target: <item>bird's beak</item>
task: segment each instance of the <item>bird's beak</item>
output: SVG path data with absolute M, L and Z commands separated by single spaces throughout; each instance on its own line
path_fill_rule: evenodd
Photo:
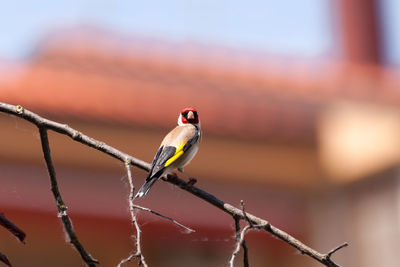
M 194 113 L 191 111 L 189 111 L 187 117 L 188 120 L 194 119 Z

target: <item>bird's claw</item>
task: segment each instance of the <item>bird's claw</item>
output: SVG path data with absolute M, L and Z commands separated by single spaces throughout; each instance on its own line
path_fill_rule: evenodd
M 187 183 L 188 185 L 188 186 L 192 187 L 193 185 L 197 183 L 197 179 L 190 177 Z

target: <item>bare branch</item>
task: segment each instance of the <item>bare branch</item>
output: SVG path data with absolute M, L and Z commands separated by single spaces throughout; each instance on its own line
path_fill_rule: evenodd
M 11 221 L 7 218 L 5 217 L 3 213 L 0 213 L 0 225 L 7 229 L 9 231 L 16 237 L 17 237 L 20 242 L 24 243 L 25 238 L 26 236 L 25 232 L 16 225 Z
M 335 248 L 331 250 L 326 254 L 325 255 L 325 259 L 324 259 L 328 264 L 332 264 L 330 265 L 326 265 L 329 266 L 335 267 L 339 266 L 337 265 L 331 261 L 331 257 L 334 253 L 343 248 L 348 246 L 348 243 L 346 242 L 342 244 Z
M 244 241 L 244 237 L 247 231 L 249 231 L 252 227 L 249 225 L 248 225 L 244 227 L 240 233 L 239 238 L 236 243 L 235 249 L 233 252 L 229 262 L 230 267 L 234 267 L 234 261 L 237 255 L 240 251 L 240 247 L 241 247 Z
M 132 254 L 128 257 L 122 260 L 121 261 L 117 266 L 117 267 L 121 267 L 124 264 L 131 261 L 132 259 L 136 258 L 140 258 L 141 256 L 142 255 L 135 253 L 137 254 Z M 141 265 L 141 262 L 139 262 L 139 265 Z
M 240 229 L 240 221 L 241 221 L 240 217 L 234 217 L 235 223 L 235 227 L 236 243 L 237 241 L 236 246 L 240 241 L 241 232 Z M 249 267 L 248 250 L 245 240 L 244 239 L 242 243 L 243 253 L 244 251 L 243 257 L 243 261 L 244 267 Z
M 242 243 L 243 253 L 243 259 L 244 267 L 249 267 L 248 251 L 248 246 L 247 248 L 246 242 L 244 239 Z
M 242 243 L 243 251 L 243 255 L 244 267 L 248 267 L 249 266 L 248 251 L 248 250 L 245 239 Z M 245 205 L 243 200 L 242 199 L 240 203 L 241 205 L 243 214 L 246 220 L 253 229 L 254 225 L 251 221 L 247 216 L 247 213 L 245 211 Z
M 62 199 L 61 195 L 59 191 L 56 177 L 56 173 L 52 162 L 49 145 L 47 132 L 46 128 L 39 127 L 40 137 L 45 160 L 46 162 L 48 172 L 51 182 L 51 189 L 53 193 L 58 211 L 58 215 L 61 219 L 64 225 L 66 231 L 70 240 L 69 241 L 78 251 L 86 264 L 91 267 L 96 267 L 95 263 L 100 263 L 95 259 L 87 252 L 79 241 L 73 227 L 68 215 L 67 214 L 67 208 L 65 204 Z
M 249 224 L 252 228 L 254 224 L 253 223 L 248 217 L 246 212 L 245 209 L 245 205 L 243 200 L 241 200 L 240 203 L 242 208 L 242 212 L 245 220 L 249 223 Z
M 118 267 L 119 267 L 128 262 L 134 258 L 139 258 L 139 266 L 143 264 L 146 267 L 148 266 L 145 260 L 145 258 L 142 252 L 141 247 L 141 230 L 138 224 L 137 219 L 135 212 L 135 205 L 133 204 L 134 198 L 134 193 L 135 187 L 134 187 L 132 175 L 131 170 L 131 165 L 128 159 L 127 161 L 126 159 L 125 164 L 129 185 L 130 185 L 129 204 L 130 211 L 132 222 L 134 225 L 136 229 L 137 234 L 136 235 L 136 252 L 135 254 L 131 254 L 128 258 L 124 259 L 119 263 Z
M 348 243 L 346 243 L 348 242 L 344 243 L 336 248 L 332 249 L 331 251 L 327 253 L 327 257 L 331 257 L 334 253 L 343 248 L 348 246 Z
M 244 266 L 247 267 L 249 266 L 248 253 L 248 249 L 244 238 L 246 233 L 250 230 L 253 229 L 262 229 L 266 226 L 264 225 L 255 225 L 248 217 L 246 212 L 245 211 L 245 205 L 243 200 L 242 199 L 240 203 L 242 208 L 243 218 L 240 217 L 235 215 L 233 217 L 235 221 L 236 240 L 236 244 L 235 249 L 232 254 L 231 258 L 229 262 L 230 266 L 233 267 L 234 265 L 234 260 L 236 256 L 239 253 L 241 245 L 243 248 L 244 254 L 243 256 Z M 244 218 L 248 223 L 248 225 L 243 228 L 241 232 L 240 230 L 240 220 Z
M 6 255 L 5 255 L 1 253 L 0 254 L 0 262 L 2 262 L 7 265 L 7 266 L 12 267 L 12 266 Z
M 132 221 L 134 223 L 137 233 L 136 253 L 131 255 L 127 258 L 122 260 L 118 266 L 122 266 L 122 264 L 128 262 L 134 258 L 141 258 L 139 265 L 142 264 L 147 266 L 143 255 L 141 251 L 141 245 L 140 241 L 141 237 L 141 231 L 138 225 L 136 216 L 135 209 L 137 209 L 149 212 L 153 214 L 169 221 L 184 229 L 190 233 L 196 231 L 182 224 L 171 218 L 161 214 L 148 208 L 136 205 L 133 203 L 134 199 L 134 190 L 135 190 L 132 177 L 130 163 L 128 159 L 125 163 L 127 174 L 128 179 L 130 187 L 129 204 Z
M 88 136 L 70 127 L 66 124 L 62 124 L 54 121 L 49 120 L 38 115 L 26 109 L 21 106 L 16 106 L 0 102 L 0 112 L 2 112 L 14 115 L 24 119 L 34 124 L 40 128 L 45 128 L 59 133 L 67 136 L 74 140 L 104 153 L 123 162 L 129 160 L 131 164 L 137 167 L 147 171 L 150 169 L 150 164 L 146 162 L 139 159 L 135 158 L 112 147 L 102 142 Z
M 24 241 L 26 236 L 25 232 L 21 229 L 19 227 L 6 217 L 5 217 L 3 213 L 0 213 L 0 225 L 2 226 L 12 233 L 20 242 L 25 243 Z M 2 253 L 0 253 L 0 262 L 2 262 L 8 266 L 12 266 L 6 255 Z
M 266 231 L 290 245 L 297 249 L 301 254 L 305 254 L 318 261 L 326 266 L 333 267 L 338 267 L 339 265 L 335 264 L 330 258 L 326 259 L 327 254 L 323 254 L 311 248 L 292 236 L 276 227 L 275 227 L 265 220 L 246 212 L 247 217 L 253 224 L 258 225 L 263 225 L 262 229 Z M 213 195 L 199 188 L 194 186 L 190 186 L 183 180 L 173 175 L 168 175 L 166 181 L 167 181 L 196 196 L 215 206 L 216 207 L 234 217 L 237 216 L 242 219 L 246 219 L 244 217 L 243 211 L 219 199 Z
M 0 102 L 0 112 L 11 114 L 22 118 L 40 127 L 46 128 L 68 136 L 74 140 L 104 153 L 123 162 L 128 160 L 132 165 L 147 171 L 150 169 L 150 164 L 146 162 L 131 156 L 95 139 L 87 136 L 65 124 L 61 124 L 44 118 L 36 114 L 21 107 L 3 103 Z M 249 221 L 256 225 L 263 225 L 263 229 L 278 238 L 292 246 L 302 253 L 311 257 L 326 266 L 333 267 L 340 266 L 333 262 L 327 254 L 323 254 L 309 247 L 287 233 L 273 226 L 267 221 L 246 212 Z M 169 175 L 165 180 L 166 181 L 177 186 L 191 194 L 192 194 L 218 208 L 231 216 L 237 216 L 244 219 L 243 211 L 219 199 L 213 195 L 195 186 L 189 184 L 180 178 Z

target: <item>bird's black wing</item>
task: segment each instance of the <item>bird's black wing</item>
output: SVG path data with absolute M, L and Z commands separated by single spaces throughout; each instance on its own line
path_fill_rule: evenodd
M 142 197 L 145 196 L 152 186 L 158 179 L 162 174 L 164 169 L 165 169 L 165 162 L 175 154 L 176 148 L 171 146 L 163 147 L 162 145 L 157 152 L 153 160 L 152 165 L 144 184 L 143 185 L 139 190 L 135 197 L 136 198 Z
M 200 138 L 200 134 L 198 129 L 196 126 L 196 132 L 195 136 L 190 139 L 185 145 L 183 148 L 184 153 L 185 152 L 190 148 L 197 142 L 198 142 L 199 138 Z
M 155 156 L 153 160 L 151 169 L 146 179 L 146 181 L 151 179 L 154 176 L 161 175 L 162 171 L 164 170 L 166 161 L 171 158 L 175 154 L 176 150 L 176 148 L 172 146 L 170 146 L 162 147 L 164 146 L 160 147 Z

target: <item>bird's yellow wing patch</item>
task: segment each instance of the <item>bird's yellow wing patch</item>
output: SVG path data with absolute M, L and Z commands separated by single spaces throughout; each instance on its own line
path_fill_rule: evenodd
M 186 144 L 183 144 L 179 145 L 176 149 L 175 153 L 172 157 L 167 160 L 164 166 L 164 167 L 168 167 L 170 165 L 175 161 L 181 156 L 182 156 L 184 152 L 183 149 L 185 145 Z

